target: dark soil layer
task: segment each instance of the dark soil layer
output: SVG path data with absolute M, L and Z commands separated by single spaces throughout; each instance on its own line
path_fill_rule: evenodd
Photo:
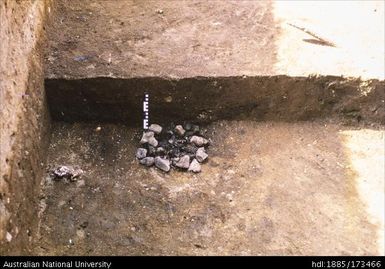
M 150 121 L 162 124 L 168 124 L 173 121 L 211 122 L 218 119 L 240 119 L 293 121 L 335 117 L 352 124 L 362 121 L 369 123 L 376 123 L 385 124 L 385 82 L 376 80 L 364 81 L 356 79 L 329 76 L 323 77 L 298 77 L 275 76 L 271 77 L 201 77 L 181 79 L 143 78 L 124 79 L 96 78 L 75 80 L 57 79 L 48 79 L 45 84 L 52 117 L 56 120 L 62 120 L 70 122 L 81 121 L 110 122 L 119 122 L 138 127 L 142 125 L 143 114 L 142 109 L 144 93 L 148 93 L 150 97 Z

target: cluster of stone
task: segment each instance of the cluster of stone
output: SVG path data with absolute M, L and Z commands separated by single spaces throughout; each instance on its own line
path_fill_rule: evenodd
M 209 145 L 209 140 L 202 136 L 200 126 L 189 123 L 182 125 L 172 125 L 167 130 L 158 124 L 151 124 L 149 128 L 144 132 L 140 141 L 140 146 L 136 152 L 136 157 L 142 165 L 149 167 L 154 165 L 159 169 L 165 172 L 169 172 L 173 168 L 198 173 L 201 171 L 201 164 L 207 160 L 208 156 L 206 150 Z

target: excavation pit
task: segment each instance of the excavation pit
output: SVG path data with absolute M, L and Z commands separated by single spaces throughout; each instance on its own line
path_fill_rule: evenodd
M 79 80 L 46 80 L 46 90 L 53 122 L 51 142 L 48 152 L 47 171 L 60 165 L 79 166 L 83 171 L 80 183 L 70 184 L 63 181 L 52 182 L 48 172 L 45 181 L 45 210 L 42 216 L 41 236 L 35 247 L 37 254 L 96 255 L 223 255 L 258 254 L 284 255 L 299 254 L 376 253 L 379 242 L 369 239 L 378 236 L 378 226 L 368 224 L 361 198 L 361 190 L 356 185 L 369 171 L 356 163 L 358 156 L 362 165 L 368 164 L 383 153 L 383 129 L 382 114 L 383 82 L 372 80 L 368 84 L 371 90 L 367 95 L 362 95 L 362 81 L 333 77 L 307 78 L 273 77 L 269 78 L 232 78 L 194 78 L 178 81 L 145 79 L 129 80 L 102 78 Z M 145 92 L 149 92 L 150 121 L 159 123 L 166 131 L 175 127 L 166 127 L 169 122 L 183 123 L 193 122 L 205 130 L 204 136 L 210 139 L 209 157 L 198 174 L 172 169 L 167 174 L 154 166 L 145 168 L 136 157 L 142 135 L 142 100 Z M 382 167 L 370 165 L 376 175 L 368 185 L 380 183 Z M 306 251 L 286 244 L 288 239 L 308 246 Z M 356 152 L 357 143 L 368 145 L 370 151 Z M 346 228 L 346 220 L 356 232 L 354 237 Z M 336 249 L 326 248 L 326 245 L 339 245 Z M 190 85 L 189 91 L 182 90 L 182 86 Z M 320 216 L 310 221 L 309 216 Z M 107 246 L 96 242 L 109 242 Z M 311 240 L 306 234 L 314 234 Z M 85 229 L 82 223 L 89 223 Z
M 2 66 L 1 111 L 0 253 L 36 255 L 378 255 L 384 252 L 384 154 L 385 96 L 383 74 L 383 3 L 339 3 L 338 7 L 316 2 L 287 5 L 282 1 L 225 1 L 219 3 L 208 1 L 111 1 L 97 0 L 17 1 L 5 0 L 0 7 L 3 22 L 0 35 L 5 41 L 1 51 L 2 59 L 8 59 Z M 172 121 L 187 130 L 186 123 L 192 123 L 207 131 L 202 135 L 209 140 L 208 157 L 194 148 L 190 152 L 202 160 L 201 173 L 188 173 L 186 158 L 176 161 L 182 169 L 171 169 L 166 173 L 155 167 L 155 158 L 161 157 L 162 149 L 143 162 L 151 148 L 143 146 L 148 152 L 137 152 L 143 133 L 143 96 L 149 95 L 150 123 L 157 123 L 166 128 Z M 331 41 L 335 46 L 322 46 L 318 37 Z M 169 129 L 182 134 L 183 130 L 175 126 Z M 40 37 L 46 28 L 48 40 Z M 341 11 L 350 15 L 341 20 Z

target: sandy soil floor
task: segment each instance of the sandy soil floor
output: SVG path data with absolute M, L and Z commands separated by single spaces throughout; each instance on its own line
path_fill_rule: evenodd
M 76 182 L 68 183 L 52 181 L 47 172 L 45 193 L 41 201 L 42 210 L 41 236 L 35 247 L 35 254 L 98 255 L 376 255 L 383 254 L 384 234 L 384 129 L 351 128 L 328 122 L 284 123 L 241 121 L 220 121 L 207 126 L 207 135 L 214 140 L 209 150 L 209 159 L 200 174 L 183 173 L 176 171 L 166 174 L 154 168 L 144 168 L 134 157 L 141 130 L 110 124 L 55 124 L 48 156 L 48 171 L 57 165 L 79 165 L 86 173 Z M 101 127 L 100 132 L 95 131 L 97 126 Z
M 170 77 L 266 75 L 308 76 L 312 74 L 361 77 L 368 79 L 384 79 L 384 26 L 385 14 L 383 1 L 339 1 L 333 4 L 323 1 L 141 1 L 121 0 L 117 1 L 95 0 L 90 1 L 76 0 L 60 0 L 53 25 L 48 28 L 49 39 L 46 57 L 46 76 L 50 78 L 78 78 L 103 76 L 114 77 L 140 77 L 151 76 Z M 322 40 L 330 41 L 334 46 L 323 45 Z

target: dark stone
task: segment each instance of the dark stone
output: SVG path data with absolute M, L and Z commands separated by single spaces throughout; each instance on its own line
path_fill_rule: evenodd
M 156 152 L 156 148 L 150 145 L 148 147 L 148 156 L 154 156 Z
M 192 131 L 186 131 L 185 136 L 186 137 L 190 137 L 194 135 L 194 132 Z
M 200 130 L 199 126 L 197 125 L 193 125 L 191 130 L 193 133 L 194 134 L 199 134 Z
M 190 131 L 192 128 L 192 124 L 191 123 L 187 123 L 184 125 L 184 128 L 186 131 Z
M 187 152 L 185 153 L 190 153 L 195 155 L 195 154 L 198 149 L 199 148 L 192 144 L 188 144 L 182 147 L 182 151 Z
M 169 156 L 172 157 L 179 157 L 180 155 L 180 149 L 176 147 L 172 148 L 169 152 Z

